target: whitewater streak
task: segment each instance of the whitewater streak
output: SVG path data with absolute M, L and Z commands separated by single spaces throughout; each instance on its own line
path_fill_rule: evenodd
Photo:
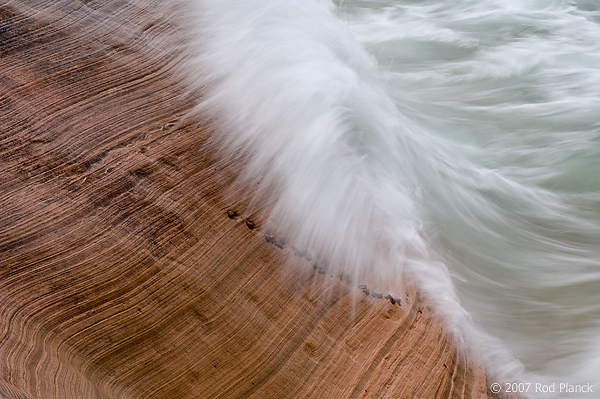
M 423 220 L 414 201 L 422 201 L 413 162 L 417 158 L 436 157 L 419 139 L 417 133 L 407 131 L 407 123 L 376 79 L 376 62 L 364 50 L 343 24 L 332 16 L 330 2 L 290 0 L 284 2 L 259 0 L 204 0 L 194 2 L 198 57 L 193 67 L 201 72 L 204 98 L 198 108 L 199 114 L 211 116 L 219 121 L 218 137 L 231 156 L 240 156 L 248 163 L 240 178 L 246 183 L 260 182 L 256 200 L 263 202 L 276 201 L 268 224 L 279 229 L 295 246 L 305 249 L 334 273 L 343 273 L 358 282 L 368 278 L 382 291 L 399 295 L 403 293 L 402 278 L 409 276 L 416 280 L 447 321 L 449 330 L 462 342 L 482 344 L 468 319 L 468 315 L 458 303 L 448 271 L 431 250 L 423 233 Z M 494 369 L 512 374 L 520 367 L 507 359 L 499 344 L 486 349 L 491 358 L 505 358 Z
M 287 227 L 286 234 L 295 245 L 308 250 L 327 266 L 343 270 L 356 279 L 368 274 L 378 276 L 378 284 L 395 283 L 406 263 L 427 258 L 427 244 L 420 233 L 420 217 L 412 201 L 416 188 L 411 186 L 406 152 L 415 150 L 404 130 L 398 112 L 375 80 L 375 64 L 340 22 L 335 20 L 324 4 L 313 1 L 200 1 L 199 19 L 201 43 L 200 69 L 209 77 L 201 112 L 219 118 L 220 137 L 232 153 L 240 152 L 249 161 L 242 177 L 249 181 L 260 177 L 259 199 L 263 202 L 277 199 L 271 218 L 273 225 Z
M 498 273 L 515 274 L 519 260 L 542 254 L 555 244 L 545 228 L 536 229 L 547 221 L 561 223 L 567 212 L 559 198 L 550 191 L 528 186 L 494 170 L 473 163 L 448 140 L 429 134 L 425 128 L 402 114 L 380 78 L 377 62 L 355 38 L 347 26 L 334 16 L 336 9 L 331 2 L 315 0 L 187 0 L 194 58 L 187 67 L 202 89 L 203 98 L 196 111 L 219 121 L 216 136 L 229 155 L 240 157 L 246 165 L 240 181 L 257 186 L 256 202 L 276 202 L 265 229 L 275 229 L 297 247 L 306 249 L 333 273 L 343 273 L 358 282 L 368 278 L 380 290 L 401 295 L 403 278 L 409 277 L 417 283 L 465 349 L 474 348 L 486 357 L 488 368 L 499 380 L 549 382 L 542 377 L 523 373 L 521 363 L 510 355 L 505 341 L 476 327 L 457 299 L 453 282 L 474 278 L 472 308 L 489 293 L 508 288 L 486 276 L 485 266 L 496 265 L 498 254 L 475 250 L 482 272 L 456 265 L 451 278 L 447 264 L 454 251 L 495 239 L 507 260 Z M 512 252 L 515 238 L 525 243 L 521 250 Z M 597 366 L 593 357 L 589 358 L 588 371 Z M 443 40 L 460 40 L 443 32 Z M 461 43 L 468 47 L 477 41 Z M 450 231 L 440 239 L 437 235 Z

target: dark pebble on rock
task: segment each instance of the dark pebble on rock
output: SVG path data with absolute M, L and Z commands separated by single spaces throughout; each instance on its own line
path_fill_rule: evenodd
M 268 233 L 264 235 L 266 242 L 270 243 L 274 243 L 275 241 L 275 236 L 269 233 Z

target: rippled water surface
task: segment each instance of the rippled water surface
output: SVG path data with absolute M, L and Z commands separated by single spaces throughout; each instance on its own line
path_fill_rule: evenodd
M 423 196 L 420 200 L 432 222 L 431 230 L 454 275 L 463 303 L 483 328 L 501 339 L 530 370 L 567 378 L 597 380 L 600 368 L 600 100 L 600 3 L 549 1 L 343 1 L 336 11 L 378 63 L 379 76 L 398 107 L 442 152 L 447 167 L 422 171 Z

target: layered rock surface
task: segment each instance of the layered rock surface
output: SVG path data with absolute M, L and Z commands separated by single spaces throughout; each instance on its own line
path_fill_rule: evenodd
M 0 397 L 14 399 L 129 398 L 488 398 L 485 369 L 479 363 L 463 355 L 414 289 L 392 301 L 317 268 L 260 228 L 269 207 L 250 207 L 251 187 L 230 188 L 241 168 L 240 162 L 217 156 L 218 144 L 211 139 L 211 122 L 186 118 L 197 96 L 188 92 L 179 66 L 183 57 L 174 8 L 167 2 L 137 0 L 131 1 L 8 1 L 0 9 Z

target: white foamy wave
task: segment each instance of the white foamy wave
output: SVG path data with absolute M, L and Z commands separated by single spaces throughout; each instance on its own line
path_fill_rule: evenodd
M 198 1 L 199 69 L 208 83 L 200 112 L 217 117 L 221 128 L 219 137 L 231 152 L 241 151 L 249 160 L 242 178 L 261 180 L 258 194 L 262 200 L 278 199 L 271 218 L 286 229 L 285 233 L 296 246 L 305 248 L 325 264 L 358 279 L 368 274 L 377 278 L 381 285 L 397 282 L 405 263 L 427 258 L 426 244 L 420 234 L 420 218 L 411 198 L 410 178 L 401 176 L 411 170 L 403 165 L 407 157 L 402 128 L 395 107 L 374 80 L 376 66 L 343 25 L 332 16 L 323 3 L 308 1 L 269 2 L 255 1 Z
M 535 153 L 529 144 L 522 152 L 507 149 L 480 151 L 472 145 L 457 145 L 447 130 L 466 117 L 460 112 L 487 111 L 495 118 L 509 109 L 515 114 L 544 106 L 534 90 L 526 101 L 495 108 L 489 105 L 504 95 L 513 102 L 516 95 L 489 82 L 516 80 L 514 91 L 530 88 L 528 77 L 548 61 L 543 56 L 552 45 L 544 42 L 535 58 L 525 58 L 536 39 L 513 39 L 512 25 L 520 36 L 521 16 L 510 22 L 512 11 L 504 11 L 511 24 L 502 35 L 508 43 L 496 43 L 492 30 L 476 25 L 480 18 L 490 18 L 489 26 L 499 26 L 494 13 L 471 1 L 460 14 L 471 31 L 444 25 L 448 13 L 458 12 L 446 5 L 409 5 L 399 10 L 381 6 L 385 18 L 379 18 L 377 9 L 368 23 L 356 22 L 355 28 L 383 58 L 389 57 L 386 74 L 342 22 L 333 15 L 331 3 L 314 0 L 289 0 L 285 2 L 261 0 L 188 0 L 195 55 L 187 70 L 204 89 L 198 112 L 219 120 L 216 136 L 230 156 L 239 156 L 246 164 L 240 179 L 257 187 L 255 200 L 264 203 L 276 201 L 267 228 L 276 228 L 294 245 L 307 250 L 325 266 L 359 281 L 368 278 L 383 291 L 401 293 L 402 276 L 413 276 L 460 342 L 485 354 L 490 370 L 503 380 L 548 381 L 543 378 L 522 374 L 522 365 L 509 354 L 508 346 L 526 353 L 530 342 L 506 326 L 506 309 L 523 309 L 523 314 L 545 314 L 552 301 L 526 297 L 529 286 L 550 292 L 560 263 L 595 267 L 590 258 L 596 225 L 580 230 L 588 245 L 571 249 L 568 236 L 556 238 L 552 229 L 560 224 L 575 232 L 585 219 L 573 216 L 561 196 L 533 182 L 537 179 L 554 179 L 558 172 L 549 168 L 517 168 L 513 165 L 487 167 L 486 162 L 506 154 L 506 158 Z M 384 28 L 394 26 L 394 18 L 408 19 L 413 8 L 429 19 L 424 25 L 413 19 L 419 34 Z M 465 287 L 462 300 L 489 330 L 501 331 L 494 338 L 481 332 L 457 300 L 452 279 Z M 381 75 L 417 92 L 415 97 L 399 101 L 407 91 L 388 89 Z M 463 99 L 465 109 L 443 114 L 456 99 Z M 406 65 L 398 67 L 393 63 L 399 54 L 405 56 Z M 422 94 L 434 93 L 435 100 L 418 102 Z M 469 83 L 471 92 L 463 92 L 460 84 Z M 453 262 L 452 278 L 445 264 Z M 493 292 L 497 301 L 485 300 Z M 430 68 L 421 68 L 422 62 L 430 62 Z M 533 32 L 545 37 L 541 27 Z M 509 117 L 503 122 L 509 126 L 514 120 Z M 470 114 L 474 125 L 481 121 Z M 524 285 L 524 276 L 533 281 Z M 428 122 L 415 122 L 416 116 Z M 527 329 L 528 319 L 520 323 Z
M 337 12 L 379 62 L 380 79 L 386 82 L 397 107 L 432 137 L 429 144 L 447 164 L 415 158 L 425 200 L 419 204 L 431 220 L 433 244 L 452 273 L 461 303 L 482 327 L 522 360 L 527 370 L 537 372 L 541 376 L 526 376 L 529 381 L 551 381 L 598 385 L 597 339 L 599 327 L 600 221 L 598 116 L 600 112 L 598 38 L 600 31 L 599 6 L 586 1 L 525 0 L 521 2 L 489 0 L 432 1 L 388 0 L 373 2 L 343 0 Z

